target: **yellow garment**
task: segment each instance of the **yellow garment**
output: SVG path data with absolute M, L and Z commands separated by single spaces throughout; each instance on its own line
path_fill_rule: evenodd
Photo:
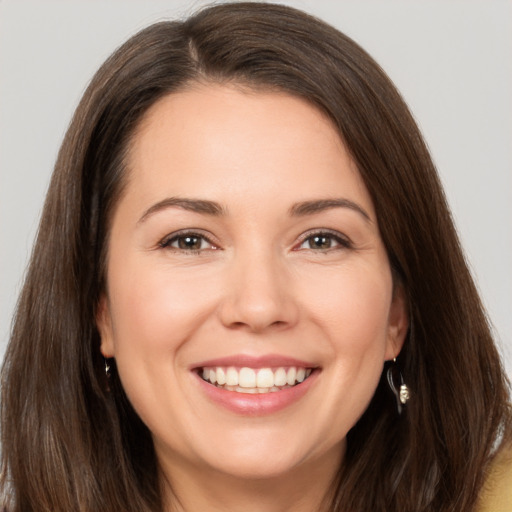
M 506 450 L 499 454 L 491 465 L 487 479 L 482 490 L 481 496 L 478 502 L 477 512 L 512 512 L 512 450 Z

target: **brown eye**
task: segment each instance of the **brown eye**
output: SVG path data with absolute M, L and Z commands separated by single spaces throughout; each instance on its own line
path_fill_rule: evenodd
M 310 249 L 323 249 L 323 250 L 331 248 L 333 243 L 332 236 L 324 235 L 315 235 L 309 238 L 305 241 L 308 243 Z
M 309 250 L 321 252 L 324 251 L 347 248 L 351 247 L 351 242 L 340 234 L 327 232 L 317 232 L 303 239 L 303 240 L 297 248 L 299 250 Z
M 202 249 L 204 239 L 198 236 L 181 236 L 176 239 L 177 245 L 178 248 L 184 250 L 192 250 L 196 251 Z
M 193 233 L 185 233 L 183 234 L 178 234 L 167 239 L 161 242 L 160 245 L 163 248 L 168 248 L 172 250 L 193 253 L 197 253 L 206 250 L 212 250 L 216 248 L 205 236 Z

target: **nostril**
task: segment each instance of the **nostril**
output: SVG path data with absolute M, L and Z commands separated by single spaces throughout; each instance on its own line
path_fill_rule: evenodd
M 245 322 L 239 321 L 233 322 L 227 326 L 234 330 L 244 330 L 248 329 L 252 331 L 261 331 L 271 329 L 277 329 L 284 328 L 289 324 L 285 321 L 278 320 L 270 323 L 268 325 L 264 322 L 259 323 L 257 322 Z
M 245 322 L 238 321 L 236 322 L 232 322 L 230 325 L 231 328 L 237 329 L 241 329 L 247 327 L 247 324 L 243 323 Z

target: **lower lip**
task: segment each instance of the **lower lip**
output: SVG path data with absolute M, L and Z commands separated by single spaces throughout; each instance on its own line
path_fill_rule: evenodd
M 262 394 L 253 394 L 230 391 L 216 386 L 209 383 L 196 374 L 198 380 L 202 390 L 206 394 L 209 399 L 232 412 L 242 415 L 251 416 L 260 416 L 275 413 L 297 402 L 308 392 L 318 376 L 318 370 L 314 370 L 310 376 L 301 383 L 289 388 L 274 392 L 270 392 Z

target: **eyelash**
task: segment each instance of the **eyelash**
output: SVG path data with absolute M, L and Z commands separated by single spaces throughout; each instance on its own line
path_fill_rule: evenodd
M 183 232 L 174 233 L 165 238 L 158 244 L 160 248 L 173 250 L 193 255 L 198 254 L 206 250 L 215 250 L 219 248 L 204 234 L 193 231 L 181 231 Z M 322 253 L 329 252 L 335 250 L 348 249 L 352 247 L 352 242 L 338 232 L 324 229 L 306 233 L 302 235 L 298 244 L 294 246 L 293 251 L 301 250 L 302 245 L 308 241 L 311 241 L 314 237 L 325 238 L 338 244 L 339 246 L 315 249 L 311 247 L 305 250 Z M 206 242 L 210 247 L 204 248 L 195 249 L 180 247 L 173 247 L 172 244 L 188 238 L 193 238 L 198 239 L 202 242 Z

